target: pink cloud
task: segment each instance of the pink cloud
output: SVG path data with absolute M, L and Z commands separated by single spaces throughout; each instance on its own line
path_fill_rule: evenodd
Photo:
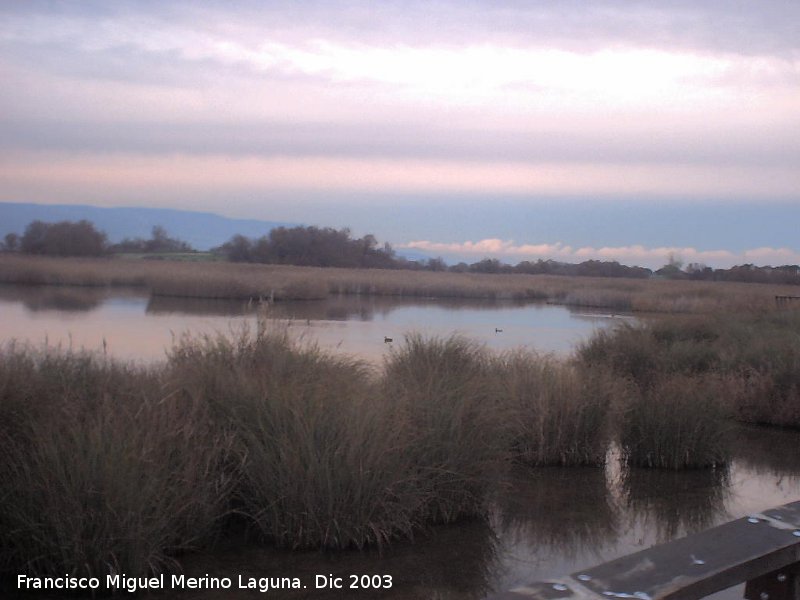
M 547 244 L 515 244 L 512 240 L 487 239 L 474 242 L 441 243 L 424 240 L 409 242 L 401 246 L 434 254 L 471 256 L 475 258 L 492 257 L 513 261 L 549 259 L 567 262 L 579 262 L 587 260 L 615 260 L 623 264 L 647 266 L 653 268 L 663 266 L 672 256 L 686 263 L 702 263 L 710 266 L 727 267 L 737 264 L 756 263 L 761 265 L 800 264 L 800 252 L 791 249 L 763 247 L 737 253 L 726 250 L 702 250 L 692 247 L 647 247 L 642 245 L 594 247 L 588 246 L 574 248 L 563 243 Z

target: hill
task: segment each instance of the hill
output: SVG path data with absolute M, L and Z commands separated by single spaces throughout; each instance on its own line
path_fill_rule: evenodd
M 47 222 L 89 220 L 99 229 L 106 232 L 111 243 L 118 242 L 127 237 L 149 238 L 153 227 L 159 225 L 165 228 L 170 236 L 187 242 L 197 250 L 206 250 L 224 243 L 237 233 L 249 237 L 260 237 L 268 233 L 272 228 L 280 226 L 293 226 L 297 224 L 247 219 L 233 219 L 212 213 L 170 209 L 127 207 L 107 208 L 85 205 L 50 205 L 26 203 L 0 203 L 0 238 L 11 232 L 22 234 L 29 223 L 36 219 Z

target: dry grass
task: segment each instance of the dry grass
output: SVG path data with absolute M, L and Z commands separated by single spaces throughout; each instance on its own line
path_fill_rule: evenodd
M 351 294 L 542 301 L 623 311 L 682 313 L 713 313 L 722 310 L 750 311 L 775 309 L 774 295 L 795 295 L 796 287 L 724 282 L 705 282 L 550 276 L 546 275 L 451 273 L 363 269 L 346 269 L 208 262 L 95 259 L 66 259 L 1 255 L 0 260 L 0 283 L 101 286 L 119 285 L 147 287 L 156 295 L 215 298 L 318 299 L 331 294 Z
M 680 375 L 666 376 L 639 390 L 624 407 L 619 426 L 619 438 L 624 461 L 630 466 L 679 470 L 691 468 L 719 467 L 727 463 L 731 457 L 729 415 L 723 398 L 718 396 L 716 387 L 705 379 Z
M 243 522 L 263 540 L 288 548 L 343 548 L 385 544 L 435 523 L 490 514 L 493 489 L 515 461 L 535 465 L 602 465 L 612 436 L 617 435 L 627 465 L 674 469 L 717 466 L 729 460 L 727 416 L 786 403 L 783 415 L 795 415 L 800 369 L 800 316 L 776 313 L 738 317 L 672 319 L 598 334 L 572 362 L 521 352 L 495 356 L 464 338 L 427 339 L 414 334 L 392 352 L 382 369 L 291 342 L 284 331 L 257 330 L 227 337 L 183 338 L 163 363 L 149 367 L 125 365 L 90 354 L 7 346 L 0 353 L 0 569 L 38 574 L 156 573 L 176 568 L 176 554 L 208 543 L 216 533 Z
M 462 338 L 428 339 L 413 335 L 388 358 L 382 370 L 290 341 L 285 331 L 260 329 L 235 336 L 182 338 L 163 363 L 148 367 L 125 365 L 91 354 L 7 346 L 0 354 L 0 472 L 4 484 L 0 509 L 0 571 L 22 569 L 31 574 L 70 573 L 99 576 L 120 571 L 142 575 L 176 569 L 175 554 L 205 544 L 218 529 L 243 523 L 267 542 L 290 548 L 340 548 L 382 545 L 435 523 L 488 515 L 492 493 L 514 458 L 537 464 L 598 464 L 606 454 L 608 404 L 593 376 L 533 354 L 493 357 L 482 347 Z
M 120 572 L 155 573 L 173 569 L 175 553 L 201 546 L 214 533 L 225 510 L 231 482 L 223 467 L 229 451 L 230 438 L 212 427 L 206 408 L 181 396 L 163 393 L 159 372 L 126 367 L 91 355 L 41 351 L 10 347 L 0 354 L 0 478 L 3 482 L 0 504 L 0 570 L 13 569 L 41 575 L 101 576 Z
M 295 548 L 343 548 L 385 543 L 399 536 L 409 536 L 420 524 L 421 491 L 414 476 L 404 429 L 398 425 L 396 416 L 378 394 L 373 377 L 361 362 L 326 354 L 313 347 L 292 345 L 285 331 L 268 331 L 263 327 L 255 332 L 243 331 L 238 338 L 219 337 L 182 340 L 170 356 L 170 369 L 176 385 L 193 400 L 210 406 L 218 422 L 234 431 L 240 476 L 231 500 L 238 513 L 244 515 L 262 537 L 280 546 Z
M 757 313 L 727 313 L 706 317 L 696 316 L 654 319 L 635 325 L 624 325 L 611 330 L 601 330 L 578 348 L 578 355 L 584 364 L 605 368 L 620 377 L 630 379 L 638 385 L 645 395 L 657 394 L 671 377 L 682 378 L 686 397 L 693 397 L 701 389 L 710 389 L 709 393 L 726 400 L 727 408 L 734 417 L 745 422 L 794 427 L 800 427 L 800 314 L 796 311 L 773 311 Z
M 485 499 L 508 455 L 504 432 L 509 414 L 492 390 L 488 355 L 482 347 L 461 337 L 425 339 L 418 335 L 411 335 L 387 360 L 383 382 L 384 394 L 394 411 L 398 412 L 397 426 L 406 428 L 409 446 L 426 499 L 426 521 L 449 522 L 465 516 L 482 515 L 486 508 Z
M 621 392 L 619 383 L 596 369 L 584 368 L 547 356 L 541 356 L 528 351 L 514 351 L 498 357 L 492 369 L 498 379 L 498 390 L 502 403 L 512 415 L 508 424 L 511 428 L 511 446 L 517 459 L 532 466 L 551 465 L 573 466 L 578 465 L 604 465 L 609 443 L 610 421 L 614 399 Z

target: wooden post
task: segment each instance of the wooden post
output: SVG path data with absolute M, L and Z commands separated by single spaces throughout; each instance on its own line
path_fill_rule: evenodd
M 800 600 L 800 563 L 796 563 L 787 567 L 747 581 L 744 596 L 746 600 Z

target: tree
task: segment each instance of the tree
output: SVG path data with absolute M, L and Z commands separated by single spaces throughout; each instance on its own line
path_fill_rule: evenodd
M 304 266 L 375 268 L 397 268 L 398 264 L 391 246 L 386 243 L 381 247 L 375 237 L 369 234 L 361 238 L 352 238 L 349 229 L 320 228 L 312 226 L 308 227 L 278 227 L 271 230 L 268 235 L 252 240 L 239 235 L 233 237 L 220 248 L 229 260 L 298 265 Z
M 2 252 L 17 252 L 19 248 L 19 238 L 18 234 L 14 233 L 9 233 L 4 236 L 4 241 L 2 245 Z
M 105 233 L 96 229 L 92 223 L 86 220 L 75 222 L 63 221 L 55 223 L 47 223 L 36 220 L 28 225 L 20 241 L 20 248 L 23 253 L 59 256 L 99 256 L 105 254 L 107 247 L 107 238 Z
M 428 260 L 425 266 L 427 270 L 438 272 L 447 270 L 447 266 L 444 260 L 440 257 L 436 257 Z

